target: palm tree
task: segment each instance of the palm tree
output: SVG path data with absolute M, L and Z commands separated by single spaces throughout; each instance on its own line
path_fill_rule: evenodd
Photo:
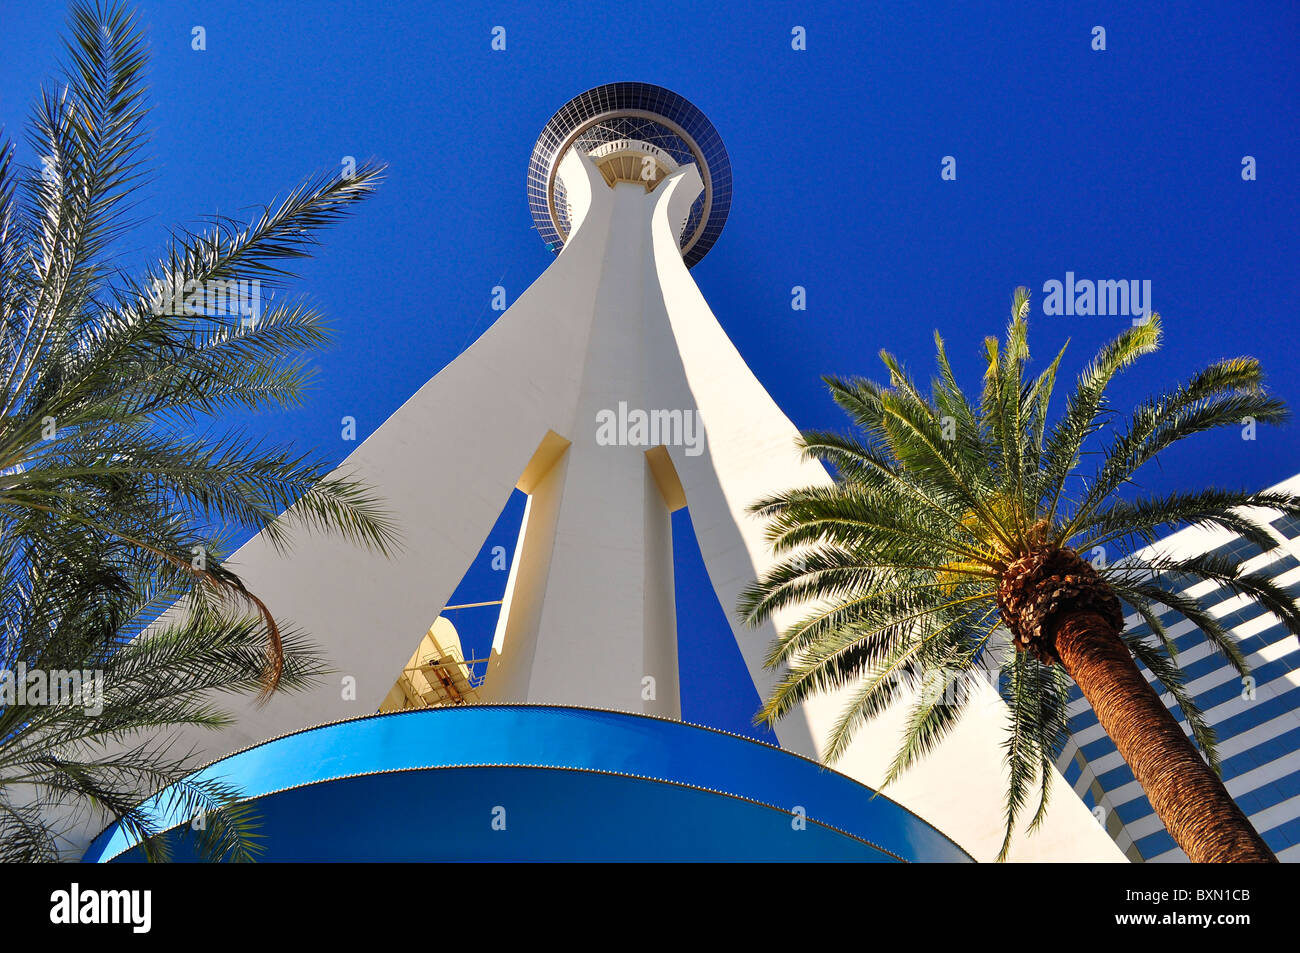
M 1005 343 L 986 339 L 983 389 L 977 401 L 961 392 L 937 332 L 937 374 L 927 397 L 890 353 L 882 352 L 889 386 L 862 379 L 826 378 L 833 396 L 860 430 L 859 436 L 810 431 L 800 437 L 803 453 L 836 469 L 834 484 L 782 492 L 754 505 L 781 560 L 745 590 L 739 611 L 754 625 L 783 609 L 812 605 L 809 612 L 778 635 L 766 662 L 785 671 L 757 717 L 770 725 L 814 693 L 851 685 L 850 698 L 827 739 L 827 760 L 839 758 L 863 723 L 911 694 L 903 742 L 884 779 L 886 784 L 940 742 L 970 697 L 965 691 L 917 691 L 929 679 L 971 678 L 981 671 L 996 671 L 1011 714 L 1004 756 L 1009 773 L 1005 835 L 999 859 L 1005 859 L 1018 816 L 1036 786 L 1039 800 L 1031 831 L 1045 818 L 1054 761 L 1064 741 L 1068 682 L 1077 683 L 1175 841 L 1195 861 L 1276 861 L 1219 779 L 1214 734 L 1188 693 L 1156 606 L 1167 607 L 1191 621 L 1244 678 L 1247 664 L 1230 634 L 1195 601 L 1159 585 L 1164 573 L 1208 581 L 1257 601 L 1299 634 L 1300 610 L 1291 596 L 1262 575 L 1243 573 L 1239 560 L 1213 556 L 1132 558 L 1133 548 L 1154 542 L 1161 527 L 1195 526 L 1226 528 L 1269 550 L 1276 542 L 1253 518 L 1271 511 L 1300 516 L 1300 498 L 1288 493 L 1204 490 L 1128 500 L 1119 498 L 1138 470 L 1175 442 L 1212 428 L 1284 421 L 1285 406 L 1265 393 L 1259 361 L 1244 356 L 1215 362 L 1170 392 L 1142 403 L 1104 445 L 1094 474 L 1078 474 L 1084 446 L 1110 425 L 1106 391 L 1115 376 L 1160 344 L 1160 315 L 1132 327 L 1105 346 L 1083 370 L 1060 418 L 1049 426 L 1049 403 L 1064 350 L 1033 379 L 1026 379 L 1028 289 L 1017 289 Z M 1138 669 L 1136 657 L 1181 707 L 1204 758 Z M 1124 603 L 1150 627 L 1151 641 L 1124 632 Z M 1122 557 L 1098 567 L 1081 557 L 1109 546 Z
M 85 752 L 143 730 L 190 724 L 220 724 L 224 716 L 198 697 L 209 689 L 272 691 L 302 687 L 322 668 L 313 650 L 221 561 L 234 539 L 258 530 L 275 545 L 288 546 L 293 528 L 334 532 L 385 552 L 395 544 L 394 530 L 362 484 L 321 462 L 210 425 L 222 413 L 295 406 L 311 376 L 305 356 L 329 340 L 319 311 L 287 297 L 252 315 L 230 306 L 229 292 L 283 288 L 294 260 L 308 257 L 316 234 L 373 191 L 383 168 L 368 163 L 349 176 L 317 176 L 245 226 L 220 218 L 202 233 L 175 232 L 157 264 L 132 277 L 121 268 L 121 240 L 142 183 L 147 51 L 137 18 L 121 5 L 76 3 L 71 13 L 64 86 L 38 98 L 28 136 L 38 164 L 21 170 L 12 144 L 0 141 L 0 617 L 0 665 L 100 669 L 108 680 L 105 714 L 92 724 L 61 709 L 0 702 L 0 833 L 28 830 L 21 843 L 50 846 L 39 820 L 61 799 L 94 803 L 131 823 L 131 797 L 182 777 L 186 762 L 148 746 L 92 757 Z M 164 608 L 180 600 L 187 609 L 150 628 Z
M 199 609 L 172 624 L 140 633 L 169 591 L 144 566 L 128 592 L 106 592 L 100 582 L 119 578 L 120 565 L 97 566 L 95 550 L 88 548 L 73 573 L 56 565 L 26 564 L 26 572 L 6 575 L 4 661 L 9 683 L 0 723 L 0 862 L 52 861 L 68 853 L 66 834 L 108 814 L 126 829 L 151 860 L 168 860 L 171 846 L 142 802 L 154 791 L 163 791 L 162 805 L 196 821 L 181 834 L 194 837 L 199 854 L 213 860 L 255 860 L 261 849 L 255 813 L 239 801 L 240 791 L 224 782 L 187 778 L 197 764 L 161 732 L 189 725 L 218 730 L 230 723 L 229 715 L 213 704 L 212 693 L 249 693 L 261 689 L 266 678 L 265 628 L 259 617 Z M 310 686 L 326 670 L 316 652 L 302 637 L 286 630 L 279 692 Z M 41 673 L 41 680 L 28 681 L 32 672 Z

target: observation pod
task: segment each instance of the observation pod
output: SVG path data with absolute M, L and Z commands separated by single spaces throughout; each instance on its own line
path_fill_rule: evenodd
M 679 228 L 678 244 L 688 268 L 702 259 L 719 237 L 730 210 L 732 182 L 730 161 L 718 133 L 704 114 L 685 98 L 663 87 L 639 82 L 618 82 L 595 87 L 571 99 L 548 121 L 534 148 L 528 170 L 527 191 L 534 224 L 547 247 L 558 253 L 568 239 L 575 218 L 569 193 L 574 184 L 561 168 L 570 152 L 591 158 L 610 187 L 621 181 L 643 185 L 648 193 L 682 167 L 694 165 L 699 178 L 699 194 L 691 197 L 685 221 Z

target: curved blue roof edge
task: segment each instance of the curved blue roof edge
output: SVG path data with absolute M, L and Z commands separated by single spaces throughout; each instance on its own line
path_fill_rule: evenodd
M 809 823 L 857 840 L 899 860 L 915 862 L 969 862 L 973 858 L 938 830 L 895 802 L 848 777 L 801 756 L 765 743 L 710 728 L 646 715 L 575 707 L 477 705 L 372 715 L 304 729 L 237 752 L 200 769 L 191 778 L 219 779 L 240 789 L 247 801 L 341 780 L 442 769 L 537 768 L 566 773 L 583 772 L 696 790 L 790 813 L 801 807 Z M 139 844 L 122 826 L 113 823 L 95 839 L 82 860 L 104 863 L 132 851 Z M 171 830 L 191 821 L 163 791 L 145 803 L 159 830 Z
M 729 157 L 718 132 L 706 115 L 688 99 L 662 86 L 638 81 L 619 81 L 594 87 L 574 96 L 552 115 L 539 135 L 530 158 L 526 184 L 531 214 L 537 231 L 548 248 L 558 254 L 565 241 L 551 221 L 546 192 L 551 169 L 562 157 L 557 154 L 559 145 L 575 130 L 597 114 L 611 109 L 626 108 L 657 112 L 679 125 L 694 139 L 702 154 L 712 181 L 712 208 L 699 239 L 683 256 L 688 269 L 703 259 L 720 235 L 728 217 L 732 196 L 732 172 Z

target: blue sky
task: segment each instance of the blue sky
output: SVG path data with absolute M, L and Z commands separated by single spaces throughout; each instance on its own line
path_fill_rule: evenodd
M 151 33 L 155 177 L 147 187 L 123 262 L 142 261 L 161 248 L 169 228 L 216 212 L 245 219 L 315 171 L 337 169 L 346 155 L 389 162 L 387 183 L 350 221 L 327 233 L 298 285 L 330 315 L 338 336 L 305 407 L 290 413 L 229 422 L 336 460 L 356 446 L 340 439 L 340 417 L 355 416 L 360 440 L 491 324 L 490 289 L 503 284 L 511 302 L 552 260 L 532 230 L 523 186 L 530 150 L 545 121 L 569 98 L 594 85 L 623 79 L 660 83 L 691 99 L 718 127 L 733 162 L 734 200 L 725 233 L 693 274 L 741 353 L 787 414 L 803 428 L 841 425 L 818 377 L 826 373 L 878 375 L 881 346 L 928 375 L 934 328 L 942 330 L 962 379 L 976 383 L 980 339 L 1001 332 L 1015 285 L 1035 291 L 1030 348 L 1043 359 L 1071 338 L 1070 374 L 1129 319 L 1043 315 L 1043 282 L 1064 277 L 1149 280 L 1167 343 L 1114 388 L 1121 408 L 1217 358 L 1245 353 L 1262 358 L 1276 394 L 1300 407 L 1296 221 L 1300 221 L 1298 9 L 1291 3 L 1082 3 L 1065 12 L 1035 2 L 931 5 L 653 3 L 637 14 L 627 5 L 167 1 L 138 4 Z M 685 539 L 680 604 L 685 716 L 738 729 L 754 702 Z M 1167 454 L 1144 474 L 1142 490 L 1266 486 L 1300 470 L 1296 424 L 1244 442 L 1235 431 L 1205 436 Z M 17 139 L 40 81 L 53 81 L 65 6 L 2 0 L 5 30 L 0 45 L 0 124 Z M 496 598 L 505 579 L 479 561 L 458 597 Z M 791 311 L 791 286 L 807 288 L 807 311 Z M 490 50 L 492 27 L 506 27 L 507 50 Z M 807 50 L 791 50 L 793 26 L 807 29 Z M 940 179 L 942 156 L 956 158 L 956 180 Z M 1258 180 L 1242 181 L 1241 161 L 1255 156 Z M 207 50 L 190 49 L 193 26 L 205 27 Z M 1093 26 L 1106 28 L 1106 51 L 1091 50 Z M 496 536 L 509 546 L 514 534 L 504 519 Z

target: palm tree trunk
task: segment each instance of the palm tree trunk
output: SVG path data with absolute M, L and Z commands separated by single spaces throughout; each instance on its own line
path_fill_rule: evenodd
M 1065 615 L 1055 627 L 1055 648 L 1065 670 L 1072 677 L 1096 713 L 1100 723 L 1125 759 L 1169 833 L 1193 862 L 1278 862 L 1274 855 L 1139 670 L 1128 649 L 1110 623 L 1100 613 L 1086 612 Z

